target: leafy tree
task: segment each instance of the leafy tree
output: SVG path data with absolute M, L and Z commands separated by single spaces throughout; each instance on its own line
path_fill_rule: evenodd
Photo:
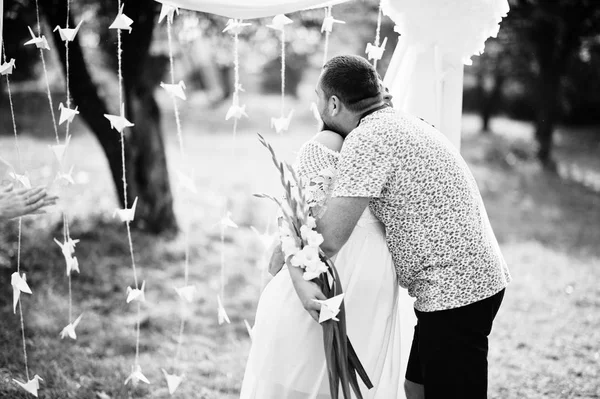
M 562 83 L 567 77 L 572 60 L 586 42 L 600 34 L 600 4 L 592 0 L 514 0 L 510 2 L 511 10 L 503 25 L 502 29 L 511 31 L 515 39 L 513 43 L 517 49 L 517 55 L 523 59 L 529 67 L 532 78 L 535 111 L 535 135 L 539 145 L 538 158 L 547 169 L 553 170 L 555 166 L 551 153 L 553 141 L 553 131 L 560 114 L 560 104 Z M 507 47 L 505 51 L 515 51 Z

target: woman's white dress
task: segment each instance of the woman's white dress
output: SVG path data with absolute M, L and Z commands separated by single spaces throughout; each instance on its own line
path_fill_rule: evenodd
M 370 391 L 359 381 L 364 399 L 376 399 L 404 398 L 403 388 L 404 376 L 401 369 L 400 332 L 398 305 L 398 285 L 392 259 L 386 244 L 384 227 L 367 208 L 362 215 L 348 241 L 333 260 L 338 270 L 345 295 L 345 304 L 348 336 L 374 386 Z M 252 331 L 253 339 L 240 395 L 240 399 L 326 399 L 330 397 L 321 325 L 313 320 L 303 307 L 294 289 L 288 270 L 285 266 L 266 286 L 260 298 Z M 325 168 L 336 165 L 339 154 L 314 141 L 309 141 L 300 150 L 295 167 L 300 175 L 312 178 Z

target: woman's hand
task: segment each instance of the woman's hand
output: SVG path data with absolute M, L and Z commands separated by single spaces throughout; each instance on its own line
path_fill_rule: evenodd
M 304 280 L 303 275 L 303 270 L 297 267 L 290 266 L 288 267 L 293 284 L 297 294 L 304 308 L 311 316 L 315 321 L 319 322 L 319 313 L 322 305 L 314 300 L 326 300 L 327 298 L 316 283 Z
M 54 205 L 58 197 L 53 196 L 49 197 L 46 191 L 43 187 L 28 189 L 26 188 L 15 190 L 12 184 L 0 188 L 0 220 L 6 220 L 32 214 L 38 214 L 45 213 L 44 208 Z

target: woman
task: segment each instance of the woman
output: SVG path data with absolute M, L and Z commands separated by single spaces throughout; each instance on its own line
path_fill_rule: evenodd
M 361 384 L 361 391 L 365 399 L 387 399 L 404 397 L 402 386 L 403 377 L 400 370 L 400 345 L 398 303 L 398 285 L 392 260 L 386 244 L 383 226 L 367 208 L 361 217 L 349 240 L 333 260 L 338 270 L 345 295 L 344 299 L 347 316 L 347 334 L 374 386 L 370 391 Z M 253 332 L 253 339 L 241 391 L 241 399 L 325 399 L 330 397 L 321 326 L 313 320 L 303 307 L 295 291 L 288 272 L 285 266 L 266 286 L 259 301 Z M 300 176 L 310 181 L 320 176 L 325 178 L 331 174 L 325 171 L 335 171 L 343 138 L 332 131 L 323 131 L 303 145 L 294 166 Z M 328 188 L 326 184 L 319 186 L 319 190 L 310 190 L 313 214 L 318 215 L 327 204 Z

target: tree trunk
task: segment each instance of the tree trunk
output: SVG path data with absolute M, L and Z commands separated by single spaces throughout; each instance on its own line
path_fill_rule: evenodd
M 538 142 L 538 158 L 544 168 L 551 171 L 555 170 L 556 165 L 552 157 L 553 133 L 558 111 L 558 100 L 560 84 L 560 73 L 555 69 L 553 65 L 547 65 L 540 68 L 538 96 L 538 104 L 535 136 Z
M 141 75 L 132 75 L 131 67 L 123 69 L 126 99 L 126 116 L 137 126 L 125 132 L 126 164 L 128 187 L 126 194 L 130 205 L 135 197 L 139 197 L 134 225 L 157 234 L 171 232 L 178 228 L 173 210 L 173 202 L 166 165 L 166 158 L 161 134 L 158 106 L 152 95 L 152 89 L 146 86 Z M 120 204 L 124 204 L 120 135 L 110 127 L 109 123 L 103 115 L 109 113 L 106 105 L 98 94 L 98 88 L 91 78 L 78 38 L 69 44 L 70 80 L 70 89 L 74 102 L 78 105 L 81 115 L 99 141 L 107 157 Z M 141 23 L 137 27 L 134 22 L 131 38 L 124 40 L 124 66 L 135 63 L 137 68 L 143 68 L 148 52 L 149 44 L 142 43 L 141 34 L 147 34 L 148 28 Z M 53 0 L 50 7 L 43 9 L 51 26 L 64 26 L 64 17 L 66 13 L 66 1 Z M 65 47 L 56 31 L 54 37 L 60 60 L 65 72 Z M 130 15 L 136 22 L 141 18 L 134 12 Z M 149 0 L 140 1 L 140 3 L 155 3 Z M 136 28 L 144 31 L 134 35 Z M 68 25 L 75 26 L 71 19 Z M 127 56 L 127 51 L 136 53 Z M 127 39 L 128 34 L 124 34 L 122 38 Z M 142 48 L 138 49 L 136 39 Z M 153 31 L 150 27 L 149 38 Z
M 505 78 L 504 74 L 500 71 L 496 70 L 493 83 L 493 86 L 490 92 L 486 97 L 483 103 L 483 128 L 485 132 L 490 132 L 489 123 L 492 116 L 497 112 L 502 95 L 502 89 L 504 84 Z
M 163 74 L 150 67 L 149 51 L 155 25 L 161 5 L 153 0 L 137 0 L 126 3 L 124 13 L 134 20 L 131 34 L 123 34 L 123 78 L 128 114 L 135 126 L 130 129 L 131 134 L 128 138 L 128 150 L 126 158 L 130 188 L 128 193 L 130 200 L 137 196 L 145 200 L 138 203 L 138 209 L 144 228 L 155 233 L 168 231 L 173 233 L 177 228 L 173 207 L 173 197 L 171 192 L 164 144 L 160 122 L 160 112 L 158 104 L 154 98 L 153 93 Z

